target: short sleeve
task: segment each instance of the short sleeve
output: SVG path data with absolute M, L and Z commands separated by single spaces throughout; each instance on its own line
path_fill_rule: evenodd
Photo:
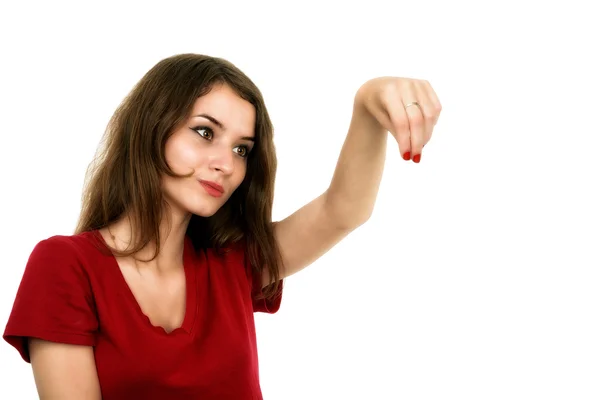
M 68 236 L 54 236 L 38 243 L 34 248 L 27 262 L 6 327 L 3 337 L 9 344 L 16 348 L 26 362 L 30 362 L 27 341 L 31 337 L 54 342 L 91 346 L 95 345 L 95 334 L 98 328 L 98 321 L 90 281 L 75 247 Z
M 283 288 L 283 279 L 279 280 L 276 284 L 277 288 L 275 295 L 270 299 L 255 299 L 259 295 L 262 288 L 262 280 L 260 274 L 258 273 L 251 272 L 252 278 L 252 282 L 251 286 L 252 290 L 253 308 L 254 312 L 260 312 L 272 314 L 276 313 L 279 309 L 281 305 L 282 296 Z M 248 268 L 252 268 L 249 265 Z
M 270 299 L 256 299 L 261 294 L 262 286 L 262 280 L 261 273 L 255 270 L 252 266 L 246 248 L 246 243 L 244 238 L 233 245 L 231 248 L 239 261 L 243 263 L 245 269 L 245 273 L 250 287 L 251 297 L 253 312 L 260 312 L 272 314 L 276 313 L 279 309 L 281 305 L 283 286 L 283 278 L 277 284 L 277 290 L 274 296 Z

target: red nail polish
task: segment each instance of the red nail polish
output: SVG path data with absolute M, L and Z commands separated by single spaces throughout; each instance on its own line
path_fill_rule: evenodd
M 407 161 L 411 159 L 411 156 L 410 152 L 405 152 L 403 155 L 403 159 Z
M 413 157 L 413 162 L 418 163 L 420 162 L 421 158 L 421 154 L 418 154 Z

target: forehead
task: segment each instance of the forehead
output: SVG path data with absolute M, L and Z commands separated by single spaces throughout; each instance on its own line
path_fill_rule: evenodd
M 217 120 L 223 125 L 223 129 L 227 131 L 231 130 L 247 136 L 254 136 L 255 116 L 255 109 L 253 105 L 239 96 L 233 89 L 226 85 L 222 84 L 215 86 L 205 95 L 196 99 L 192 112 L 192 117 L 202 114 L 207 114 Z

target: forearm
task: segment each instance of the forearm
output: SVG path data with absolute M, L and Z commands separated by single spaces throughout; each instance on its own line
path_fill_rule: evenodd
M 373 211 L 384 168 L 388 133 L 366 110 L 362 105 L 355 102 L 351 123 L 336 166 L 331 183 L 326 194 L 326 202 L 329 213 L 340 226 L 348 228 L 355 228 L 367 221 Z

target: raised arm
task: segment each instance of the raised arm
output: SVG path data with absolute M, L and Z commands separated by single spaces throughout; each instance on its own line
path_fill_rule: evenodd
M 79 400 L 83 399 L 90 400 L 101 400 L 101 394 L 92 347 L 51 342 L 38 339 L 29 339 L 29 350 L 34 377 L 40 400 Z
M 389 77 L 383 77 L 368 81 L 359 89 L 355 97 L 353 113 L 346 139 L 342 148 L 330 186 L 325 192 L 282 221 L 276 222 L 274 228 L 277 241 L 281 249 L 284 263 L 282 277 L 290 276 L 314 262 L 352 231 L 367 221 L 373 210 L 383 171 L 386 152 L 387 132 L 391 133 L 398 143 L 400 153 L 406 161 L 420 162 L 423 147 L 430 139 L 441 110 L 441 106 L 437 96 L 427 81 Z M 269 283 L 266 274 L 262 282 Z

